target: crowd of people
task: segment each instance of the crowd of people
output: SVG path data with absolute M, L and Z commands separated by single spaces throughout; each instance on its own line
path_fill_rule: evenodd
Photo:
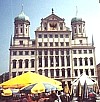
M 13 95 L 13 98 L 12 96 L 10 97 L 3 97 L 2 99 L 3 101 L 1 102 L 5 101 L 3 102 L 70 102 L 71 99 L 69 94 L 67 94 L 62 91 L 52 91 L 48 93 L 44 93 L 32 94 L 21 94 Z

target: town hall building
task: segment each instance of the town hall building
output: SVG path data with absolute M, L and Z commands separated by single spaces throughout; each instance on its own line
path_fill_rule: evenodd
M 40 24 L 37 28 L 35 32 L 35 38 L 30 38 L 30 20 L 28 16 L 27 17 L 22 9 L 21 13 L 18 16 L 14 18 L 14 33 L 12 37 L 11 38 L 10 47 L 10 51 L 9 68 L 10 78 L 20 75 L 29 71 L 38 73 L 61 81 L 70 84 L 74 79 L 78 77 L 84 72 L 89 76 L 97 80 L 96 60 L 95 53 L 95 49 L 93 39 L 92 39 L 91 43 L 92 44 L 88 43 L 88 38 L 86 34 L 85 27 L 85 21 L 81 18 L 75 17 L 71 19 L 71 30 L 70 28 L 66 26 L 65 19 L 58 16 L 54 13 L 53 9 L 52 8 L 52 13 L 46 17 L 41 19 L 41 23 Z

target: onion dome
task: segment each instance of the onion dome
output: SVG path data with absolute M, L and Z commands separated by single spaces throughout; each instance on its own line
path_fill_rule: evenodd
M 23 3 L 22 5 L 22 9 L 20 14 L 16 17 L 15 16 L 15 20 L 20 21 L 29 21 L 29 17 L 24 14 L 23 7 Z
M 73 19 L 72 17 L 71 23 L 82 21 L 82 18 L 80 18 L 74 17 Z
M 15 16 L 15 20 L 28 21 L 29 21 L 29 17 L 25 15 L 23 11 L 21 11 L 21 12 L 16 18 Z

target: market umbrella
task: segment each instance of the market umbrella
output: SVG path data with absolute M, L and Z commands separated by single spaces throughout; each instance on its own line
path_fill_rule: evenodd
M 56 85 L 61 85 L 61 82 L 58 81 L 51 78 L 49 78 L 45 76 L 35 73 L 30 72 L 26 72 L 28 73 L 25 73 L 21 75 L 15 77 L 7 81 L 0 84 L 1 87 L 6 88 L 21 88 L 26 86 L 27 85 L 36 83 L 41 82 L 45 82 Z
M 34 83 L 36 84 L 32 84 L 25 87 L 20 90 L 21 93 L 37 93 L 48 92 L 53 90 L 57 90 L 57 87 L 51 84 L 47 83 Z
M 0 94 L 3 96 L 12 96 L 12 92 L 11 89 L 3 89 L 3 92 Z
M 77 86 L 80 80 L 81 85 L 85 85 L 84 84 L 86 80 L 87 85 L 91 85 L 90 86 L 94 85 L 95 82 L 97 82 L 84 73 L 83 73 L 79 76 L 81 77 L 76 78 L 72 83 L 72 85 L 76 85 Z

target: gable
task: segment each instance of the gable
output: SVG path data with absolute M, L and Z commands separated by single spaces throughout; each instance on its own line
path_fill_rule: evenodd
M 59 21 L 63 21 L 65 20 L 61 18 L 54 14 L 52 14 L 47 17 L 43 19 L 46 20 L 51 20 L 49 21 L 53 20 L 57 21 L 55 20 Z

